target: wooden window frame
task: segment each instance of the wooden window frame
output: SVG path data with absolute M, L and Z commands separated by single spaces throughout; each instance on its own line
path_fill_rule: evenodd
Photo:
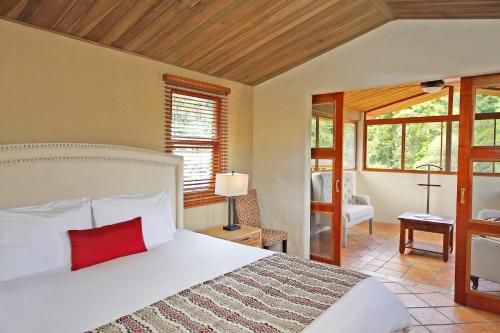
M 457 171 L 451 171 L 452 126 L 453 122 L 458 122 L 460 115 L 453 115 L 453 110 L 454 88 L 451 86 L 448 87 L 448 111 L 446 115 L 402 118 L 376 119 L 368 119 L 367 112 L 364 113 L 363 133 L 363 162 L 362 171 L 402 173 L 411 173 L 424 174 L 428 172 L 424 170 L 417 170 L 405 169 L 405 152 L 406 144 L 405 140 L 407 124 L 424 123 L 431 123 L 438 122 L 443 124 L 446 123 L 446 131 L 445 144 L 446 150 L 444 166 L 444 170 L 438 171 L 431 171 L 432 174 L 457 175 Z M 401 154 L 401 161 L 400 169 L 394 169 L 372 168 L 367 167 L 367 129 L 369 125 L 386 125 L 389 124 L 402 125 Z M 484 113 L 475 115 L 475 120 L 492 119 L 496 121 L 500 121 L 500 113 Z M 474 173 L 474 175 L 496 177 L 500 177 L 500 173 Z M 496 122 L 494 128 L 494 141 L 500 133 L 496 133 Z M 440 148 L 443 149 L 443 143 Z
M 354 124 L 354 128 L 355 144 L 356 142 L 354 153 L 355 160 L 354 161 L 354 167 L 350 168 L 342 169 L 344 171 L 352 171 L 357 170 L 357 166 L 358 160 L 357 156 L 358 148 L 357 140 L 358 138 L 358 121 L 348 119 L 344 119 L 344 123 L 350 123 Z M 316 119 L 315 126 L 316 134 L 315 149 L 321 148 L 319 146 L 319 118 L 333 119 L 333 115 L 316 111 L 313 111 L 311 117 Z M 314 172 L 323 171 L 318 169 L 319 167 L 319 158 L 316 158 L 314 168 L 310 170 Z M 325 156 L 324 155 L 325 159 L 330 158 L 329 156 Z
M 193 190 L 193 181 L 188 181 L 184 180 L 184 208 L 188 208 L 212 204 L 227 201 L 226 197 L 215 195 L 215 175 L 218 173 L 227 172 L 228 147 L 227 124 L 227 96 L 230 92 L 229 88 L 216 85 L 169 74 L 164 74 L 163 79 L 166 85 L 165 92 L 165 109 L 166 115 L 165 138 L 165 151 L 171 154 L 176 147 L 210 148 L 213 153 L 211 164 L 211 177 L 203 181 L 201 185 L 207 189 Z M 176 140 L 172 138 L 172 124 L 173 120 L 172 109 L 172 94 L 177 94 L 210 100 L 215 103 L 214 115 L 215 125 L 215 139 L 211 140 L 179 139 Z

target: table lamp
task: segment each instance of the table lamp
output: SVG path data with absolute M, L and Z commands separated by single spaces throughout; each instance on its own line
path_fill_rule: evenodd
M 230 173 L 222 173 L 216 174 L 215 194 L 228 197 L 228 225 L 223 227 L 224 230 L 232 231 L 240 229 L 240 226 L 236 224 L 235 197 L 248 194 L 248 175 L 244 174 L 234 173 L 234 171 Z

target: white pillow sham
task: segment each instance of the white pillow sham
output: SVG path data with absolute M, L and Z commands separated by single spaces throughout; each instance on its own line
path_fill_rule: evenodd
M 71 266 L 71 249 L 67 230 L 78 230 L 92 228 L 91 203 L 89 198 L 82 198 L 48 202 L 43 204 L 25 207 L 6 209 L 0 209 L 0 281 L 2 281 L 42 272 L 54 270 L 60 270 L 69 271 Z
M 96 228 L 129 220 L 140 216 L 142 219 L 142 228 L 145 244 L 148 250 L 167 242 L 173 239 L 176 229 L 172 206 L 172 191 L 166 191 L 158 193 L 152 194 L 125 195 L 92 200 L 92 212 L 94 221 Z

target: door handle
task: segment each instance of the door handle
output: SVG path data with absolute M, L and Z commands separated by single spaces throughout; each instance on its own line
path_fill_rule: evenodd
M 340 192 L 339 187 L 339 182 L 341 181 L 337 179 L 335 183 L 336 192 Z
M 461 189 L 461 204 L 465 204 L 465 189 L 463 186 Z

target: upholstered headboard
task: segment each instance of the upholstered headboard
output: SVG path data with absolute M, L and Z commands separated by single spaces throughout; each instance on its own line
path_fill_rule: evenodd
M 56 143 L 38 144 L 26 144 L 0 145 L 0 208 L 15 207 L 68 198 L 89 197 L 94 198 L 124 194 L 149 193 L 170 190 L 176 192 L 173 208 L 178 229 L 183 227 L 183 161 L 180 157 L 149 150 L 130 147 L 98 144 Z

